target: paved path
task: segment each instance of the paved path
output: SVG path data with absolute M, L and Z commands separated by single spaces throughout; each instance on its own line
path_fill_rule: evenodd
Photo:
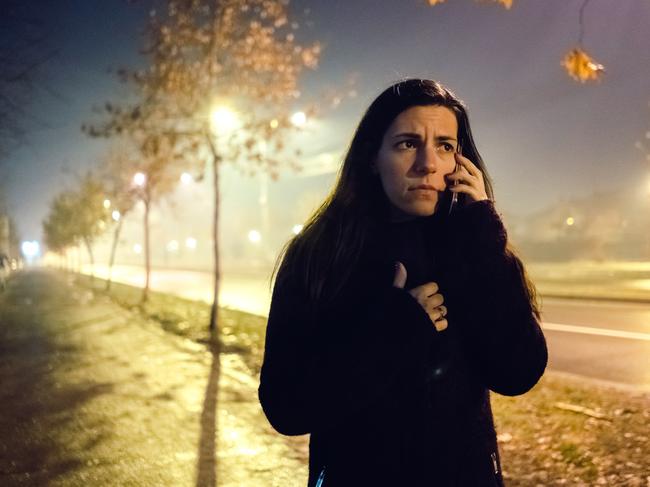
M 165 332 L 158 327 L 100 297 L 73 286 L 54 273 L 41 270 L 15 275 L 7 292 L 0 297 L 0 485 L 54 485 L 76 486 L 99 485 L 169 486 L 305 486 L 305 444 L 290 447 L 266 424 L 256 399 L 256 385 L 237 354 L 222 354 L 217 362 L 205 347 Z

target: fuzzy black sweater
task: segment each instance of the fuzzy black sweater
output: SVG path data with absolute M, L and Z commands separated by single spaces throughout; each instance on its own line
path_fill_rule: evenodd
M 536 385 L 547 364 L 546 342 L 532 308 L 520 271 L 521 261 L 506 249 L 506 232 L 492 203 L 484 200 L 458 210 L 449 219 L 435 216 L 398 223 L 387 223 L 372 241 L 344 291 L 333 304 L 313 315 L 299 279 L 281 268 L 275 285 L 267 329 L 264 361 L 260 377 L 259 398 L 267 418 L 277 431 L 286 435 L 310 434 L 309 487 L 314 486 L 324 467 L 324 487 L 361 486 L 503 486 L 501 469 L 488 390 L 507 395 L 519 395 Z M 395 260 L 400 260 L 408 271 L 406 290 L 430 281 L 437 282 L 448 309 L 448 329 L 438 333 L 426 313 L 408 291 L 393 287 Z

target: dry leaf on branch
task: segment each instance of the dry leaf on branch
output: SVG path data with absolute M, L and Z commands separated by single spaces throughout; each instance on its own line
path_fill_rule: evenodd
M 593 80 L 599 81 L 604 71 L 604 66 L 595 62 L 584 50 L 578 47 L 571 50 L 565 57 L 562 63 L 568 74 L 574 79 L 582 83 Z

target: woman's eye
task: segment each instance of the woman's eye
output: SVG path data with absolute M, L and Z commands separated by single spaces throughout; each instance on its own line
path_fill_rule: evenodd
M 448 143 L 443 143 L 442 146 L 443 150 L 447 152 L 454 152 L 455 150 L 454 146 Z
M 410 140 L 405 140 L 397 143 L 396 146 L 399 149 L 412 149 L 416 148 L 416 145 L 414 141 Z

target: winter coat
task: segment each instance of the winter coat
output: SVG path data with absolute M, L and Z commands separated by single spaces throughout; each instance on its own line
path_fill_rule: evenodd
M 521 277 L 519 259 L 506 249 L 506 231 L 491 201 L 481 201 L 455 211 L 450 218 L 428 217 L 403 225 L 388 226 L 366 250 L 340 298 L 317 314 L 310 313 L 306 293 L 298 278 L 281 268 L 274 288 L 266 335 L 265 354 L 260 378 L 259 399 L 270 424 L 282 435 L 310 434 L 309 487 L 315 486 L 324 468 L 323 487 L 366 486 L 503 486 L 501 467 L 488 391 L 511 396 L 525 393 L 537 383 L 547 365 L 547 346 Z M 437 282 L 448 309 L 448 329 L 438 333 L 423 308 L 406 290 L 430 281 Z M 395 259 L 405 263 L 409 277 L 405 289 L 393 287 Z

